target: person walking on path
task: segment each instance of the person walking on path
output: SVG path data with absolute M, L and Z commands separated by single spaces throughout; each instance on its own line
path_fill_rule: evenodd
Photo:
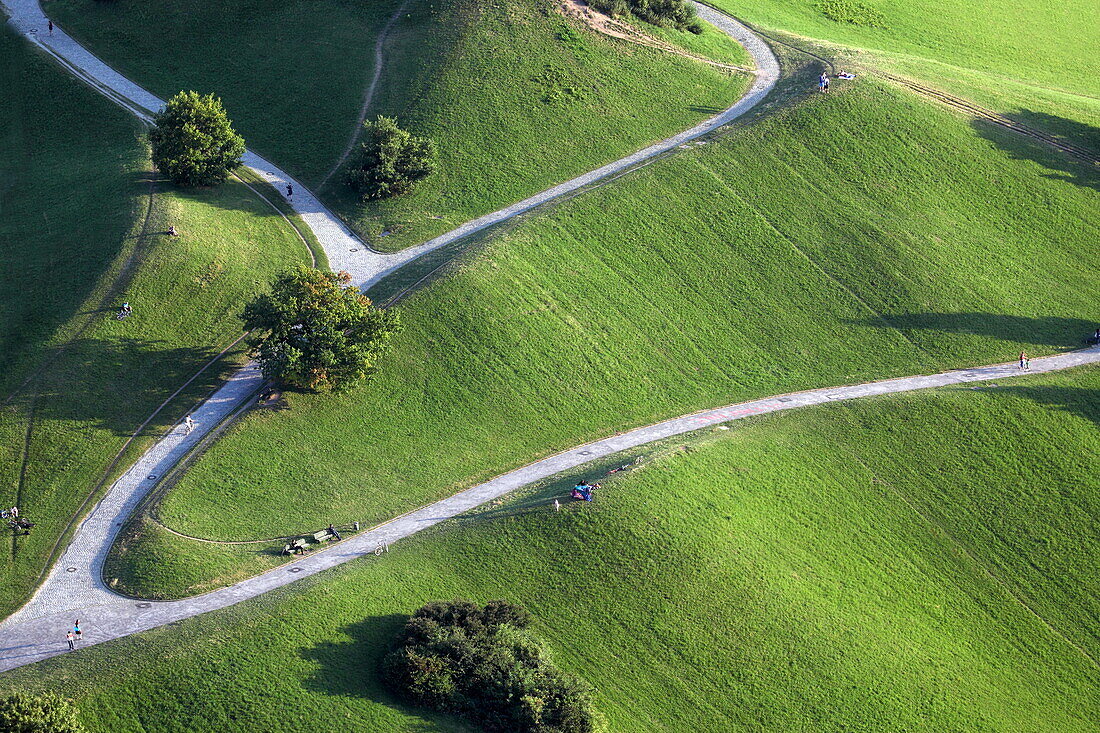
M 51 18 L 48 21 L 48 34 L 52 36 L 54 25 Z
M 82 631 L 79 624 L 79 618 L 74 622 L 73 633 L 77 641 L 81 640 L 82 636 Z
M 293 189 L 292 184 L 288 182 L 286 185 L 287 195 L 288 198 L 291 198 L 293 195 Z
M 1019 369 L 1023 371 L 1030 371 L 1030 360 L 1025 351 L 1021 351 L 1019 357 Z
M 75 640 L 74 634 L 71 630 L 66 633 L 66 639 L 68 646 L 69 650 L 75 650 L 74 638 Z
M 189 434 L 194 430 L 195 422 L 189 413 L 185 418 L 185 434 Z

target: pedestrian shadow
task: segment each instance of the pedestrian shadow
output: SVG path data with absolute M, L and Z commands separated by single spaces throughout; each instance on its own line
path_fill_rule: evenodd
M 1050 171 L 1045 177 L 1063 181 L 1094 190 L 1100 190 L 1100 166 L 1080 159 L 1033 138 L 1013 132 L 986 120 L 978 118 L 971 122 L 971 126 L 981 137 L 994 143 L 1012 159 L 1029 161 L 1037 163 Z M 1025 109 L 1003 115 L 1010 119 L 1046 133 L 1060 141 L 1086 150 L 1100 157 L 1100 129 L 1089 125 L 1065 118 L 1031 110 Z
M 299 649 L 300 658 L 319 665 L 315 671 L 303 679 L 302 685 L 308 691 L 340 697 L 371 700 L 391 708 L 405 716 L 400 722 L 401 729 L 426 733 L 437 733 L 443 731 L 469 731 L 474 729 L 453 718 L 403 704 L 384 687 L 381 674 L 381 663 L 392 641 L 410 617 L 406 615 L 392 614 L 372 617 L 343 627 L 340 631 L 348 637 L 348 641 L 326 642 Z
M 1015 344 L 1034 344 L 1060 349 L 1076 349 L 1087 345 L 1086 339 L 1091 337 L 1100 323 L 1093 320 L 1055 316 L 1033 317 L 973 312 L 949 313 L 888 314 L 883 318 L 849 319 L 845 322 L 857 325 L 897 329 L 903 331 L 931 331 L 936 332 L 970 334 L 989 337 Z

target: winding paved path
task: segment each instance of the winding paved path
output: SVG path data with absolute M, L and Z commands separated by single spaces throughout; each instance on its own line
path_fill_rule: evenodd
M 222 589 L 198 597 L 172 602 L 140 602 L 114 595 L 102 582 L 102 566 L 118 529 L 156 482 L 211 429 L 254 394 L 262 379 L 252 363 L 237 373 L 193 414 L 199 426 L 188 436 L 179 426 L 143 455 L 115 484 L 78 527 L 68 548 L 30 601 L 0 625 L 0 670 L 7 670 L 65 652 L 64 631 L 78 616 L 85 627 L 83 646 L 104 642 L 241 602 L 310 575 L 373 552 L 379 544 L 389 544 L 534 482 L 620 451 L 750 415 L 862 397 L 1013 376 L 1018 372 L 1009 364 L 846 387 L 815 390 L 742 403 L 677 418 L 595 442 L 552 456 L 397 518 L 309 556 Z M 779 65 L 766 45 L 741 24 L 707 7 L 698 5 L 699 15 L 744 45 L 756 61 L 757 75 L 747 94 L 729 109 L 699 125 L 638 152 L 473 221 L 417 247 L 388 255 L 370 250 L 301 184 L 250 150 L 244 161 L 282 194 L 288 181 L 297 192 L 289 202 L 319 238 L 333 269 L 348 271 L 363 289 L 415 259 L 452 242 L 656 157 L 734 120 L 761 101 L 778 81 Z M 50 35 L 37 0 L 0 0 L 14 27 L 77 76 L 145 121 L 164 103 L 110 68 L 57 27 Z M 1100 362 L 1100 347 L 1032 361 L 1035 373 Z
M 1016 364 L 1003 364 L 921 376 L 914 376 L 843 387 L 818 389 L 745 402 L 683 416 L 583 445 L 523 467 L 392 520 L 323 550 L 222 589 L 180 601 L 144 602 L 123 598 L 104 588 L 100 580 L 102 564 L 115 528 L 129 513 L 136 498 L 113 500 L 114 492 L 91 512 L 78 531 L 78 536 L 92 541 L 74 542 L 34 599 L 0 626 L 0 672 L 66 652 L 64 632 L 76 617 L 81 619 L 85 631 L 82 646 L 101 643 L 238 603 L 343 563 L 372 554 L 380 544 L 390 544 L 533 483 L 621 451 L 750 416 L 853 399 L 1013 377 L 1021 374 Z M 153 485 L 144 472 L 162 470 L 183 454 L 194 437 L 177 433 L 161 442 L 175 447 L 154 449 L 127 473 L 135 480 Z M 1079 351 L 1032 360 L 1032 373 L 1043 373 L 1100 362 L 1100 346 Z

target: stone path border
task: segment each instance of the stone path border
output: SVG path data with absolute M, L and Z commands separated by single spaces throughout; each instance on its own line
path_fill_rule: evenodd
M 1023 374 L 1015 363 L 1011 363 L 779 395 L 690 414 L 579 446 L 523 467 L 396 518 L 325 549 L 233 585 L 198 596 L 176 601 L 141 601 L 119 597 L 102 586 L 99 570 L 110 544 L 74 543 L 33 601 L 0 625 L 0 672 L 67 652 L 63 633 L 76 617 L 82 620 L 84 632 L 82 647 L 97 644 L 236 604 L 349 561 L 374 554 L 379 545 L 386 546 L 536 482 L 611 455 L 657 441 L 751 416 L 860 398 L 1016 377 Z M 78 532 L 83 536 L 112 537 L 114 522 L 123 520 L 134 507 L 105 501 L 90 514 Z M 1100 363 L 1100 345 L 1083 350 L 1031 360 L 1031 375 Z M 187 442 L 195 438 L 176 433 L 175 445 L 143 458 L 129 473 L 159 470 L 187 451 Z M 197 416 L 202 420 L 216 418 L 214 405 Z M 249 377 L 247 368 L 240 379 L 244 390 Z

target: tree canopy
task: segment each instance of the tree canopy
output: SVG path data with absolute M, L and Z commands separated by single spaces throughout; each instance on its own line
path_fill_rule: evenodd
M 378 116 L 376 120 L 364 122 L 364 139 L 347 173 L 347 183 L 365 199 L 382 199 L 407 193 L 416 182 L 431 174 L 435 169 L 435 146 L 432 140 L 415 136 L 397 125 L 396 119 Z
M 526 631 L 531 619 L 525 609 L 505 601 L 491 601 L 483 607 L 469 601 L 432 602 L 419 609 L 408 621 L 383 660 L 383 679 L 400 697 L 416 705 L 462 715 L 487 730 L 513 733 L 591 733 L 601 728 L 593 705 L 591 691 L 585 683 L 555 667 L 540 644 Z
M 82 733 L 84 729 L 77 719 L 77 711 L 69 701 L 52 694 L 38 696 L 24 693 L 16 693 L 0 698 L 0 731 L 7 733 Z
M 181 91 L 170 99 L 164 109 L 154 116 L 155 127 L 149 133 L 154 165 L 177 185 L 192 187 L 217 185 L 224 182 L 230 171 L 240 165 L 245 149 L 244 140 L 233 128 L 220 99 L 210 95 L 203 96 L 193 91 Z
M 242 316 L 247 329 L 256 329 L 260 334 L 255 344 L 255 353 L 265 376 L 286 385 L 321 391 L 349 387 L 372 374 L 390 336 L 400 328 L 396 311 L 379 309 L 352 284 L 347 273 L 330 273 L 300 265 L 280 276 L 274 283 L 270 293 L 261 295 L 247 306 Z

